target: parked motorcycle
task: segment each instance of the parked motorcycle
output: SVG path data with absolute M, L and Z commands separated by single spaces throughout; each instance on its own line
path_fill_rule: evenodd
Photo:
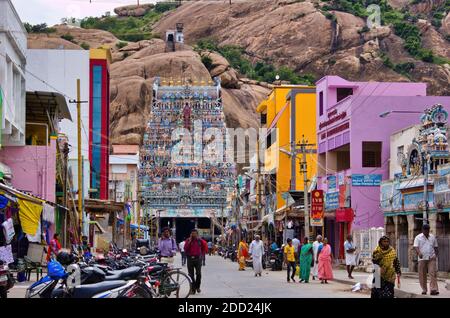
M 283 256 L 282 249 L 278 248 L 270 253 L 269 260 L 270 266 L 273 272 L 274 271 L 280 271 L 282 270 L 283 260 Z
M 7 264 L 0 260 L 0 298 L 7 298 L 8 290 L 11 289 L 14 285 L 14 279 L 12 274 L 9 270 L 9 268 Z

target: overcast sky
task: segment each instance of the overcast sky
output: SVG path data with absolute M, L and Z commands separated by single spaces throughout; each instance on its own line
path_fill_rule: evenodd
M 23 22 L 28 22 L 32 24 L 45 23 L 52 25 L 60 23 L 62 17 L 70 17 L 83 18 L 87 16 L 100 16 L 109 10 L 114 15 L 113 9 L 119 6 L 132 4 L 136 4 L 138 0 L 91 0 L 92 4 L 89 0 L 12 0 L 13 3 L 20 17 Z M 152 3 L 157 0 L 140 0 L 141 3 Z

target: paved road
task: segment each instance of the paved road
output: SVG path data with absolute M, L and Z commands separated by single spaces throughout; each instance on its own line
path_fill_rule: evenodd
M 246 271 L 238 271 L 238 264 L 222 258 L 218 256 L 207 256 L 206 262 L 206 266 L 202 268 L 203 279 L 201 288 L 203 292 L 190 297 L 195 298 L 299 298 L 368 298 L 369 294 L 353 293 L 350 290 L 351 286 L 331 281 L 328 285 L 320 284 L 320 281 L 311 281 L 307 284 L 293 283 L 286 283 L 286 271 L 263 271 L 262 277 L 255 277 L 252 268 L 246 268 Z M 8 297 L 13 298 L 24 298 L 26 289 L 33 282 L 26 282 L 24 283 L 17 283 L 13 289 L 9 293 Z M 181 258 L 177 257 L 175 261 L 175 265 L 181 266 Z M 36 277 L 33 272 L 32 279 Z M 185 266 L 184 271 L 188 272 Z
M 263 271 L 262 277 L 254 277 L 254 271 L 250 268 L 246 268 L 246 271 L 238 271 L 238 264 L 222 258 L 218 256 L 212 256 L 206 258 L 206 265 L 202 270 L 203 277 L 202 284 L 202 293 L 190 297 L 195 298 L 260 298 L 344 298 L 368 298 L 369 294 L 354 293 L 350 292 L 351 286 L 331 281 L 328 285 L 320 284 L 320 281 L 311 281 L 307 284 L 301 283 L 290 283 L 286 283 L 286 271 Z M 176 260 L 176 264 L 180 264 L 180 260 Z

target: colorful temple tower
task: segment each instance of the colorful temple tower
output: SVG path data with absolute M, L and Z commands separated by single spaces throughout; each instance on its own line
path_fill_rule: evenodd
M 140 168 L 139 172 L 144 214 L 156 220 L 160 228 L 168 226 L 174 230 L 177 241 L 183 240 L 189 235 L 192 228 L 198 228 L 201 236 L 210 238 L 218 218 L 224 217 L 227 206 L 227 197 L 235 175 L 235 167 L 233 163 L 227 163 L 225 147 L 225 141 L 226 131 L 221 94 L 221 87 L 219 79 L 198 85 L 189 81 L 165 81 L 158 78 L 154 81 L 152 107 L 140 154 Z M 218 133 L 211 139 L 211 131 Z

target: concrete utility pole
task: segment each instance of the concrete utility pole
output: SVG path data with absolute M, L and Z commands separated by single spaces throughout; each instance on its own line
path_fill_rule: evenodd
M 308 169 L 307 165 L 306 154 L 309 152 L 307 148 L 316 146 L 313 144 L 308 144 L 308 141 L 302 135 L 302 142 L 298 146 L 300 147 L 300 151 L 302 155 L 302 160 L 300 164 L 300 171 L 303 175 L 304 185 L 304 208 L 305 230 L 305 237 L 310 238 L 310 217 L 308 197 L 308 183 L 309 181 L 307 175 Z
M 310 218 L 308 196 L 308 186 L 307 169 L 308 171 L 307 165 L 306 154 L 313 154 L 317 153 L 317 149 L 310 147 L 315 147 L 315 144 L 308 144 L 308 142 L 302 135 L 302 142 L 296 145 L 292 142 L 291 147 L 292 148 L 290 152 L 285 149 L 281 148 L 280 151 L 290 156 L 295 161 L 298 154 L 302 154 L 300 165 L 300 173 L 302 173 L 304 177 L 304 207 L 305 229 L 305 236 L 309 238 L 310 237 L 309 224 Z M 291 190 L 295 192 L 296 184 L 295 175 L 291 175 Z
M 82 153 L 81 149 L 82 145 L 81 138 L 81 96 L 80 79 L 77 79 L 77 121 L 78 155 L 78 206 L 79 216 L 80 236 L 82 235 L 83 227 L 83 213 L 82 209 L 83 201 L 83 196 L 82 173 Z
M 428 224 L 428 209 L 429 205 L 428 198 L 428 181 L 429 167 L 430 155 L 426 152 L 424 152 L 423 155 L 424 175 L 424 194 L 423 215 L 423 224 Z

